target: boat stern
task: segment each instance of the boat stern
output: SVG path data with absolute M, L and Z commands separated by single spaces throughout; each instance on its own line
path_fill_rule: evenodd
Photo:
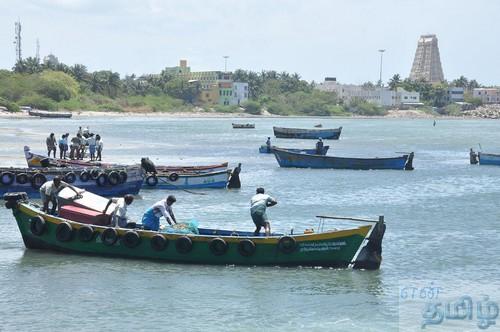
M 355 258 L 353 264 L 353 269 L 361 269 L 372 270 L 379 269 L 380 265 L 382 261 L 382 243 L 383 237 L 385 233 L 386 227 L 383 216 L 380 216 L 378 221 L 372 227 L 372 229 L 366 239 L 366 243 Z

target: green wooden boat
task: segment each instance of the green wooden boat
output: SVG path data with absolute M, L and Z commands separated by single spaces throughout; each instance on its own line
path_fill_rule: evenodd
M 347 229 L 316 232 L 305 232 L 301 234 L 273 234 L 269 236 L 254 236 L 252 232 L 242 232 L 212 229 L 199 229 L 199 234 L 177 234 L 156 232 L 140 229 L 126 229 L 109 227 L 77 222 L 50 215 L 42 212 L 39 206 L 29 201 L 26 193 L 6 193 L 4 197 L 6 208 L 11 209 L 16 220 L 26 248 L 31 249 L 47 249 L 69 253 L 157 260 L 180 263 L 293 266 L 316 266 L 364 269 L 378 269 L 381 263 L 382 241 L 385 230 L 385 224 L 382 216 L 377 220 L 370 220 L 334 217 L 320 217 L 324 224 L 325 218 L 356 220 L 370 223 Z

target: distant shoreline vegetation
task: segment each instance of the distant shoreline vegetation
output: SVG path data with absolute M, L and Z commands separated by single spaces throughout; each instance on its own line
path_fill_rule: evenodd
M 184 112 L 201 111 L 227 113 L 269 114 L 278 115 L 333 116 L 346 116 L 353 115 L 376 116 L 385 115 L 387 110 L 379 106 L 356 98 L 347 105 L 333 93 L 315 90 L 316 83 L 305 81 L 296 73 L 269 71 L 255 72 L 238 69 L 231 75 L 234 81 L 249 83 L 249 100 L 239 106 L 201 104 L 197 100 L 200 90 L 199 83 L 194 83 L 163 70 L 160 74 L 137 75 L 128 75 L 123 78 L 116 72 L 106 70 L 91 72 L 82 64 L 69 66 L 59 62 L 52 54 L 42 63 L 36 58 L 29 57 L 17 63 L 12 70 L 0 70 L 0 105 L 13 112 L 19 111 L 19 106 L 29 106 L 40 109 L 77 111 L 152 112 Z M 445 89 L 446 83 L 437 86 L 424 82 L 401 81 L 397 74 L 388 83 L 391 88 L 399 86 L 410 87 L 421 93 L 421 100 L 428 106 L 427 112 L 434 106 L 442 106 L 439 98 Z

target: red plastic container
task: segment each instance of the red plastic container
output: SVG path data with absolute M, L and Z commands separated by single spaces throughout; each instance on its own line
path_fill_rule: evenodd
M 69 205 L 65 205 L 60 207 L 59 212 L 59 217 L 78 222 L 86 224 L 100 225 L 103 226 L 109 225 L 110 221 L 110 216 L 105 214 L 88 209 L 83 208 Z

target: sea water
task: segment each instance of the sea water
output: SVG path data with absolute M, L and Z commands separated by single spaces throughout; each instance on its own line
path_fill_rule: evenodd
M 110 162 L 137 163 L 146 156 L 158 165 L 191 164 L 212 164 L 228 161 L 232 167 L 242 162 L 240 190 L 200 190 L 198 195 L 181 191 L 143 190 L 128 210 L 132 218 L 139 219 L 150 205 L 169 194 L 178 197 L 173 209 L 179 221 L 198 220 L 200 227 L 253 231 L 253 224 L 249 215 L 249 202 L 257 187 L 263 186 L 280 203 L 268 210 L 273 231 L 301 233 L 305 228 L 318 228 L 317 215 L 355 216 L 375 219 L 384 214 L 387 228 L 383 244 L 383 263 L 378 271 L 361 271 L 345 269 L 185 265 L 136 260 L 80 256 L 25 249 L 11 211 L 0 206 L 0 331 L 162 330 L 169 331 L 301 331 L 394 331 L 407 329 L 399 320 L 401 286 L 405 283 L 420 282 L 449 287 L 474 283 L 496 283 L 500 274 L 500 167 L 469 165 L 468 149 L 480 145 L 485 151 L 500 153 L 500 134 L 498 122 L 481 120 L 438 120 L 435 127 L 430 119 L 357 119 L 267 118 L 249 119 L 211 118 L 94 117 L 65 120 L 29 119 L 0 119 L 0 166 L 24 166 L 23 145 L 29 145 L 34 152 L 45 153 L 45 139 L 51 131 L 59 138 L 62 133 L 75 134 L 79 126 L 89 126 L 91 132 L 102 135 L 104 143 L 103 159 Z M 271 135 L 273 146 L 313 148 L 315 140 L 272 139 L 272 125 L 309 128 L 321 122 L 324 128 L 344 126 L 340 141 L 324 141 L 330 146 L 329 155 L 360 157 L 391 157 L 406 152 L 415 151 L 414 171 L 376 171 L 281 169 L 272 154 L 258 154 L 258 148 Z M 232 129 L 231 122 L 253 122 L 257 129 Z M 328 222 L 324 228 L 336 228 L 336 223 Z

